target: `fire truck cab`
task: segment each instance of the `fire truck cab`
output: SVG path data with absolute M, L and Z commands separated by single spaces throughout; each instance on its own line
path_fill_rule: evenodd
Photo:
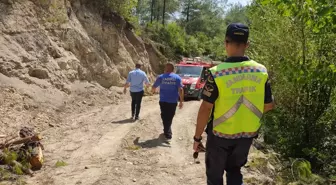
M 185 98 L 194 98 L 200 100 L 202 91 L 209 73 L 208 74 L 208 69 L 214 66 L 216 66 L 212 63 L 202 61 L 200 57 L 195 57 L 197 58 L 184 58 L 180 63 L 176 64 L 176 69 L 175 73 L 179 75 L 182 79 L 182 81 L 184 88 L 184 94 Z

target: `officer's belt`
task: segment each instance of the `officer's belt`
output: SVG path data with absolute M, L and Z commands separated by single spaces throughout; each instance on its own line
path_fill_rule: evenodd
M 215 127 L 222 123 L 226 121 L 234 115 L 238 110 L 243 103 L 251 112 L 252 112 L 260 119 L 262 118 L 263 114 L 255 105 L 242 95 L 234 105 L 233 105 L 231 109 L 230 109 L 224 114 L 220 117 L 213 121 L 213 127 Z

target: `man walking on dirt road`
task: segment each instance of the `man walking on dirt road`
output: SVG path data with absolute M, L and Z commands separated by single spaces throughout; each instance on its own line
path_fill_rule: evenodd
M 132 100 L 131 111 L 132 109 L 132 117 L 131 119 L 135 118 L 135 120 L 138 120 L 141 107 L 142 98 L 144 94 L 144 84 L 145 82 L 148 87 L 150 85 L 146 73 L 140 69 L 141 67 L 141 65 L 140 64 L 136 64 L 136 69 L 129 72 L 126 83 L 124 87 L 124 94 L 126 94 L 126 91 L 129 86 L 130 88 L 130 93 Z
M 202 96 L 203 101 L 199 110 L 193 149 L 197 152 L 200 150 L 201 136 L 207 124 L 206 165 L 207 185 L 223 185 L 223 180 L 224 170 L 226 173 L 227 185 L 243 185 L 243 177 L 241 173 L 241 167 L 246 164 L 249 150 L 254 138 L 258 136 L 258 131 L 261 125 L 260 120 L 263 114 L 273 109 L 274 105 L 266 68 L 262 65 L 252 60 L 245 56 L 245 51 L 248 47 L 249 28 L 241 23 L 232 23 L 227 28 L 225 42 L 225 46 L 228 57 L 226 61 L 210 69 L 210 74 L 205 85 Z
M 153 93 L 155 93 L 157 87 L 161 88 L 160 89 L 160 103 L 159 101 L 161 112 L 161 116 L 164 128 L 164 133 L 165 137 L 168 142 L 172 139 L 172 132 L 171 127 L 174 115 L 175 115 L 177 104 L 180 96 L 180 99 L 179 108 L 183 108 L 184 94 L 183 90 L 182 79 L 178 75 L 173 73 L 174 71 L 174 66 L 172 63 L 168 63 L 165 67 L 165 73 L 160 75 L 156 80 L 152 88 Z

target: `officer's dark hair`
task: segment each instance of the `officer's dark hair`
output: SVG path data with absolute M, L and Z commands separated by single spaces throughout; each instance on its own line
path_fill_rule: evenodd
M 175 67 L 173 63 L 170 62 L 166 64 L 167 68 L 168 66 L 172 72 L 173 71 L 175 70 Z
M 141 68 L 141 64 L 138 63 L 134 66 L 137 68 Z
M 248 40 L 245 40 L 233 39 L 228 36 L 226 36 L 225 41 L 227 43 L 242 44 L 247 44 L 248 42 Z

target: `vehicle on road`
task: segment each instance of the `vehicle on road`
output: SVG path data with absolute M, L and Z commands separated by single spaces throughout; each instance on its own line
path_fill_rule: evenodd
M 200 100 L 201 96 L 202 90 L 205 84 L 205 80 L 206 80 L 209 73 L 208 69 L 218 64 L 211 62 L 202 61 L 200 57 L 195 57 L 197 58 L 185 58 L 180 62 L 176 65 L 176 74 L 177 74 L 182 78 L 182 82 L 184 86 L 184 97 L 187 98 L 192 98 Z

